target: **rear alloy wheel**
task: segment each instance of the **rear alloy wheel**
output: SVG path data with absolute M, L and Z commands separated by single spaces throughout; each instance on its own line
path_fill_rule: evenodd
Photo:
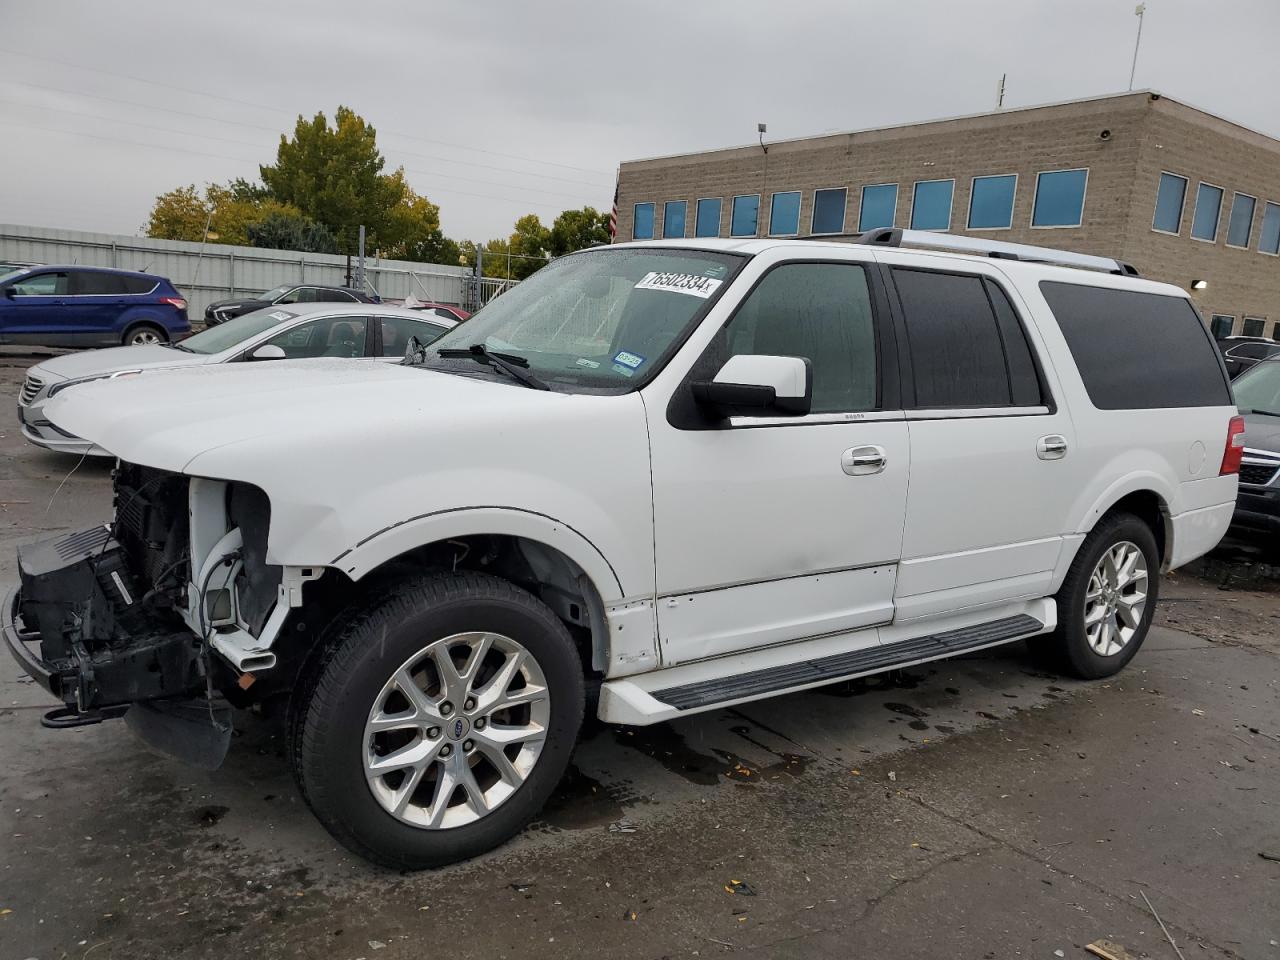
M 434 867 L 476 856 L 510 839 L 535 816 L 566 771 L 582 722 L 584 706 L 583 664 L 566 626 L 540 600 L 505 580 L 474 572 L 411 576 L 387 583 L 334 626 L 318 660 L 305 670 L 294 693 L 291 752 L 300 789 L 314 812 L 336 839 L 365 858 L 396 869 Z
M 1049 655 L 1054 664 L 1083 679 L 1096 679 L 1114 675 L 1134 657 L 1144 641 L 1154 615 L 1159 585 L 1159 551 L 1152 530 L 1143 520 L 1129 513 L 1114 513 L 1102 519 L 1081 544 L 1057 597 L 1059 623 L 1054 635 L 1034 640 L 1033 649 Z
M 124 339 L 125 345 L 135 346 L 144 345 L 154 345 L 167 342 L 167 338 L 159 328 L 149 325 L 140 325 L 129 330 Z

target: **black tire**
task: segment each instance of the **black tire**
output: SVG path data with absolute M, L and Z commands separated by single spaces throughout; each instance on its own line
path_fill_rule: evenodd
M 153 335 L 161 343 L 166 343 L 170 340 L 167 333 L 161 326 L 147 322 L 140 322 L 132 325 L 126 330 L 122 338 L 122 344 L 126 346 L 133 345 L 136 337 L 143 334 Z
M 584 716 L 583 664 L 566 627 L 544 603 L 505 580 L 477 572 L 422 574 L 380 587 L 335 627 L 321 654 L 301 676 L 291 712 L 291 761 L 302 794 L 320 821 L 339 842 L 364 858 L 393 869 L 412 870 L 440 866 L 479 855 L 516 835 L 537 813 L 559 782 L 568 766 Z M 501 804 L 475 822 L 446 829 L 429 829 L 408 824 L 392 815 L 375 798 L 364 776 L 364 728 L 375 699 L 399 666 L 436 639 L 472 631 L 491 631 L 514 639 L 535 659 L 546 680 L 551 713 L 542 750 L 523 783 Z
M 1160 564 L 1160 555 L 1153 531 L 1144 521 L 1129 513 L 1117 512 L 1104 517 L 1083 541 L 1057 595 L 1058 625 L 1054 633 L 1031 645 L 1042 659 L 1065 672 L 1082 679 L 1098 679 L 1114 675 L 1136 655 L 1148 633 L 1158 599 Z M 1091 575 L 1106 551 L 1127 540 L 1141 551 L 1147 570 L 1146 600 L 1134 634 L 1119 652 L 1105 657 L 1092 648 L 1086 635 L 1085 603 Z

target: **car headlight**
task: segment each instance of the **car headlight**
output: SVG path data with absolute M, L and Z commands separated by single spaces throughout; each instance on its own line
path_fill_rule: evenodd
M 103 379 L 112 379 L 139 374 L 142 370 L 128 370 L 126 371 L 118 371 L 113 373 L 64 381 L 50 387 L 47 394 L 50 398 L 65 388 L 72 386 Z

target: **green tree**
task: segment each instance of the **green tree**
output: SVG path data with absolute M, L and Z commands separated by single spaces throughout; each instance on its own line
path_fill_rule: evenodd
M 608 226 L 609 214 L 588 206 L 581 209 L 564 210 L 555 220 L 550 230 L 549 249 L 552 256 L 559 256 L 600 243 L 608 244 L 609 240 Z
M 210 209 L 195 186 L 191 185 L 174 189 L 157 197 L 146 226 L 146 236 L 154 238 L 194 241 L 199 242 L 203 236 Z
M 304 215 L 330 228 L 344 250 L 356 249 L 360 224 L 366 225 L 366 249 L 390 248 L 402 239 L 391 222 L 393 210 L 404 200 L 407 186 L 400 171 L 390 175 L 383 174 L 384 160 L 376 145 L 376 130 L 348 107 L 338 107 L 333 127 L 321 111 L 309 121 L 299 115 L 292 138 L 281 135 L 275 164 L 260 166 L 261 178 L 273 197 L 298 209 Z
M 255 247 L 325 253 L 339 253 L 338 242 L 331 232 L 324 226 L 297 213 L 273 211 L 260 220 L 247 226 L 248 242 Z

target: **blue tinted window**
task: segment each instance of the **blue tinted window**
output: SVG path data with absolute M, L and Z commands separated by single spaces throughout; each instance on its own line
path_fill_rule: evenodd
M 706 198 L 697 201 L 696 213 L 695 236 L 700 237 L 718 237 L 720 232 L 720 222 L 722 202 L 719 198 Z
M 1188 182 L 1186 178 L 1162 172 L 1160 178 L 1153 221 L 1153 229 L 1174 234 L 1179 233 L 1182 211 Z
M 973 229 L 1008 228 L 1012 226 L 1013 208 L 1017 179 L 1016 175 L 974 177 L 972 185 L 968 223 L 968 228 Z
M 1280 254 L 1280 204 L 1268 202 L 1264 206 L 1264 210 L 1259 239 L 1259 250 L 1271 254 Z
M 1233 199 L 1228 225 L 1226 243 L 1232 246 L 1245 248 L 1249 245 L 1256 202 L 1255 198 L 1236 192 Z
M 760 198 L 757 194 L 733 197 L 731 217 L 731 236 L 738 237 L 757 235 Z
M 801 196 L 800 192 L 785 192 L 773 194 L 771 202 L 770 219 L 770 235 L 794 235 L 799 233 L 799 213 Z
M 815 234 L 831 234 L 843 232 L 848 190 L 842 187 L 837 189 L 815 190 L 811 232 Z
M 667 201 L 664 206 L 663 238 L 683 238 L 685 234 L 685 226 L 687 205 L 687 201 Z
M 1211 241 L 1215 241 L 1219 223 L 1221 206 L 1224 190 L 1201 182 L 1198 187 L 1196 203 L 1190 235 L 1194 238 Z
M 914 187 L 911 220 L 911 228 L 923 230 L 947 230 L 950 225 L 954 180 L 949 180 L 917 181 Z
M 885 227 L 893 227 L 895 218 L 897 197 L 897 184 L 881 184 L 862 187 L 861 194 L 861 206 L 859 216 L 859 232 Z
M 654 231 L 655 203 L 638 203 L 634 205 L 633 230 L 633 238 L 638 240 L 653 239 Z
M 1032 226 L 1081 226 L 1087 178 L 1087 169 L 1044 172 L 1038 174 L 1032 222 Z

